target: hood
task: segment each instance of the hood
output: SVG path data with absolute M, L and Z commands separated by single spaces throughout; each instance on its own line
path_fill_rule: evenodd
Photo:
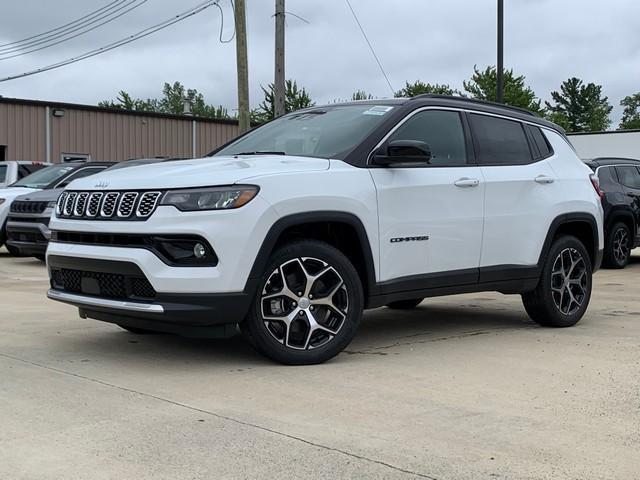
M 22 201 L 32 201 L 43 202 L 56 201 L 64 189 L 51 189 L 47 190 L 38 190 L 25 194 L 19 196 L 15 199 Z
M 72 182 L 67 188 L 73 190 L 98 190 L 157 189 L 198 187 L 235 184 L 251 178 L 274 174 L 325 170 L 329 169 L 329 160 L 316 158 L 273 155 L 262 155 L 258 156 L 211 157 L 200 159 L 172 161 L 138 166 L 104 172 Z

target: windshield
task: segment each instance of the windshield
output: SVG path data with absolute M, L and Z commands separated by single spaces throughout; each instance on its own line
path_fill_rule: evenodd
M 8 166 L 6 165 L 0 165 L 0 183 L 4 183 L 6 180 L 6 176 L 8 168 Z
M 61 178 L 76 168 L 74 165 L 60 164 L 44 168 L 12 184 L 11 187 L 23 187 L 37 189 L 43 189 L 53 182 Z
M 330 106 L 289 114 L 260 127 L 215 153 L 215 156 L 264 153 L 312 157 L 342 159 L 360 143 L 377 127 L 394 107 L 365 105 L 350 105 Z

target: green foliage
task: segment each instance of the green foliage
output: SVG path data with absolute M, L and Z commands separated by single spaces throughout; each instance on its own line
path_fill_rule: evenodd
M 158 99 L 134 99 L 126 91 L 120 91 L 115 101 L 104 101 L 99 103 L 98 106 L 103 107 L 145 112 L 153 112 L 180 115 L 184 113 L 184 98 L 188 99 L 191 105 L 191 113 L 197 117 L 227 119 L 230 117 L 226 108 L 222 106 L 209 105 L 205 101 L 203 95 L 194 89 L 187 89 L 179 82 L 174 82 L 174 84 L 165 83 L 163 89 L 163 96 Z
M 425 83 L 417 79 L 414 83 L 405 82 L 405 87 L 395 92 L 394 97 L 406 97 L 408 98 L 423 94 L 436 94 L 453 96 L 454 95 L 459 95 L 460 92 L 453 89 L 448 85 L 444 84 L 435 84 Z
M 619 104 L 624 107 L 622 119 L 619 128 L 622 129 L 640 129 L 640 92 L 626 97 Z
M 600 131 L 607 130 L 611 124 L 609 115 L 614 107 L 609 104 L 607 96 L 602 96 L 602 86 L 591 83 L 584 85 L 581 79 L 574 77 L 563 82 L 559 91 L 552 92 L 551 96 L 554 103 L 546 102 L 548 110 L 548 118 L 562 126 L 567 130 L 571 132 Z
M 370 100 L 374 99 L 373 95 L 370 94 L 363 90 L 356 90 L 352 95 L 351 100 L 353 101 L 366 100 Z
M 523 75 L 515 75 L 513 69 L 504 71 L 504 103 L 511 106 L 523 108 L 539 114 L 543 112 L 541 105 L 541 101 L 536 97 L 535 93 L 530 87 L 526 85 L 526 77 Z M 476 65 L 474 67 L 474 73 L 469 80 L 463 82 L 464 89 L 474 98 L 489 101 L 497 102 L 497 70 L 495 66 L 490 66 L 481 72 Z
M 285 91 L 285 113 L 292 112 L 301 109 L 311 107 L 315 105 L 305 88 L 299 89 L 296 82 L 292 80 L 286 80 Z M 264 94 L 264 100 L 259 105 L 259 107 L 251 112 L 252 121 L 259 123 L 264 123 L 273 119 L 275 115 L 274 84 L 272 82 L 267 88 L 261 87 Z

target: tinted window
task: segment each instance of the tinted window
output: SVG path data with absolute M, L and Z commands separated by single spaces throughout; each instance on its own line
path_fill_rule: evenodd
M 616 173 L 615 168 L 611 167 L 601 167 L 598 171 L 598 176 L 600 184 L 603 188 L 609 185 L 618 183 L 618 179 Z
M 30 174 L 35 172 L 41 169 L 42 167 L 43 169 L 45 165 L 40 163 L 36 163 L 34 164 L 25 164 L 24 167 L 27 171 Z
M 104 170 L 107 167 L 90 167 L 81 169 L 70 176 L 63 181 L 58 187 L 66 186 L 73 181 L 82 178 L 92 175 L 96 174 Z
M 343 159 L 355 148 L 378 126 L 389 116 L 395 107 L 382 105 L 359 104 L 355 105 L 346 105 L 330 106 L 291 113 L 276 119 L 252 131 L 215 153 L 215 156 L 232 155 L 255 152 L 276 152 L 281 154 L 308 157 L 331 158 Z
M 553 153 L 551 148 L 543 132 L 540 128 L 531 126 L 529 128 L 532 135 L 533 139 L 541 158 L 545 158 L 549 156 Z
M 461 119 L 459 113 L 448 111 L 438 111 L 430 110 L 415 114 L 397 129 L 389 139 L 389 141 L 402 140 L 415 140 L 424 142 L 430 147 L 432 155 L 431 166 L 463 165 L 467 163 L 465 137 Z
M 530 163 L 532 159 L 531 153 L 524 130 L 520 122 L 485 115 L 471 114 L 469 116 L 477 144 L 477 154 L 478 163 L 486 165 L 513 165 Z
M 44 168 L 26 177 L 11 185 L 17 187 L 24 187 L 38 189 L 42 189 L 61 178 L 75 169 L 76 167 L 72 165 L 61 165 L 56 165 Z
M 0 183 L 2 183 L 6 180 L 6 176 L 8 168 L 8 166 L 6 165 L 0 165 Z
M 616 169 L 620 182 L 624 185 L 628 187 L 636 189 L 640 189 L 640 173 L 636 167 L 630 166 L 623 166 L 621 167 L 616 167 Z

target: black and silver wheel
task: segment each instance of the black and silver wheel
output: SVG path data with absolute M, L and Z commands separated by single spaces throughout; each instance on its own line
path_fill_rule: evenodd
M 362 316 L 363 302 L 362 286 L 355 268 L 340 251 L 325 243 L 316 241 L 300 241 L 288 245 L 275 252 L 261 281 L 254 303 L 241 329 L 249 338 L 250 343 L 262 353 L 272 359 L 285 364 L 312 364 L 324 362 L 341 352 L 353 338 Z
M 584 246 L 577 238 L 570 236 L 562 236 L 554 241 L 543 267 L 540 280 L 535 290 L 522 295 L 524 305 L 527 312 L 532 319 L 543 326 L 558 327 L 566 327 L 574 325 L 581 319 L 587 308 L 590 299 L 592 283 L 592 267 L 590 258 Z
M 631 233 L 629 227 L 625 224 L 621 222 L 617 222 L 612 227 L 606 241 L 604 262 L 607 267 L 618 269 L 624 268 L 629 262 L 631 252 L 632 242 Z
M 387 307 L 394 310 L 410 310 L 416 308 L 425 298 L 419 298 L 417 299 L 401 300 L 389 303 Z

